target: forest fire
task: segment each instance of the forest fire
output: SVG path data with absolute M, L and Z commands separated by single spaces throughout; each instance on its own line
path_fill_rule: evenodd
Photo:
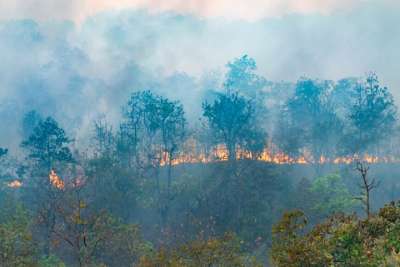
M 58 176 L 54 170 L 51 170 L 49 176 L 49 180 L 52 185 L 56 188 L 62 190 L 65 188 L 65 185 L 63 180 Z
M 357 155 L 351 156 L 346 156 L 331 158 L 323 156 L 316 160 L 314 160 L 312 156 L 305 152 L 301 155 L 297 157 L 292 157 L 280 151 L 274 151 L 266 147 L 262 152 L 255 154 L 241 149 L 237 149 L 236 154 L 236 160 L 255 160 L 275 164 L 329 164 L 343 164 L 347 165 L 359 161 L 363 161 L 370 164 L 379 163 L 390 163 L 399 162 L 393 157 L 386 156 L 380 157 L 367 154 L 361 157 Z M 171 165 L 177 165 L 191 163 L 202 163 L 223 162 L 229 160 L 229 154 L 227 149 L 222 145 L 217 145 L 212 150 L 207 153 L 203 151 L 196 153 L 197 149 L 191 149 L 179 154 L 171 160 Z M 161 158 L 160 165 L 164 166 L 168 165 L 168 153 L 164 152 Z
M 7 186 L 11 188 L 20 188 L 22 186 L 22 182 L 18 180 L 14 180 L 14 181 L 8 183 Z
M 52 186 L 60 190 L 64 190 L 65 188 L 65 183 L 58 175 L 54 170 L 51 170 L 49 174 L 49 181 Z M 16 189 L 22 187 L 23 183 L 19 180 L 17 179 L 7 183 L 7 187 Z M 73 180 L 72 187 L 80 187 L 84 185 L 85 181 L 83 176 L 78 176 L 77 178 Z
M 396 266 L 400 267 L 400 99 L 400 75 L 396 75 L 400 56 L 400 26 L 400 0 L 363 1 L 273 0 L 256 1 L 156 0 L 58 0 L 52 5 L 44 5 L 51 0 L 0 0 L 0 198 L 0 267 L 74 267 L 133 267 L 227 267 Z

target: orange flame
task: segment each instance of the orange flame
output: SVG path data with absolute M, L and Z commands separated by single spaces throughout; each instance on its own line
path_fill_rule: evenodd
M 309 164 L 313 163 L 324 164 L 328 163 L 337 164 L 351 164 L 359 160 L 361 160 L 371 164 L 374 163 L 385 163 L 396 162 L 396 159 L 392 157 L 379 157 L 371 155 L 365 155 L 361 157 L 357 155 L 332 158 L 325 156 L 321 156 L 315 160 L 309 152 L 305 151 L 299 157 L 292 157 L 276 149 L 265 148 L 261 153 L 254 155 L 251 152 L 238 148 L 236 152 L 236 157 L 238 160 L 245 159 L 254 159 L 265 162 L 276 164 Z M 229 153 L 224 145 L 216 145 L 212 150 L 207 153 L 198 149 L 196 145 L 190 144 L 186 149 L 171 160 L 171 165 L 176 165 L 188 163 L 209 163 L 214 162 L 227 161 Z M 167 152 L 162 152 L 160 164 L 162 166 L 168 165 L 168 158 L 169 156 Z M 274 148 L 273 143 L 270 147 Z
M 14 180 L 14 181 L 8 183 L 7 186 L 11 188 L 20 188 L 22 186 L 22 182 L 18 180 Z
M 64 189 L 65 185 L 62 179 L 58 176 L 54 170 L 51 170 L 49 176 L 50 183 L 56 188 L 61 190 Z

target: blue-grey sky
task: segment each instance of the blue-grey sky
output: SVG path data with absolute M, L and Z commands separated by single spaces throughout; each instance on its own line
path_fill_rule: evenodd
M 277 81 L 283 80 L 294 81 L 301 76 L 334 80 L 351 76 L 361 76 L 370 71 L 376 71 L 382 83 L 388 86 L 396 98 L 400 99 L 400 77 L 398 73 L 400 58 L 400 1 L 396 0 L 247 0 L 230 1 L 226 0 L 155 0 L 151 1 L 137 0 L 110 1 L 106 0 L 0 0 L 0 117 L 7 122 L 15 122 L 27 109 L 36 108 L 48 115 L 52 115 L 69 124 L 78 137 L 87 133 L 93 119 L 103 112 L 112 119 L 117 119 L 121 106 L 131 91 L 146 88 L 155 88 L 167 96 L 182 100 L 187 106 L 187 112 L 192 115 L 199 111 L 200 103 L 195 104 L 205 87 L 212 87 L 214 80 L 221 79 L 226 62 L 247 53 L 255 59 L 259 67 L 258 72 L 270 80 Z M 11 126 L 0 134 L 14 136 L 17 130 Z

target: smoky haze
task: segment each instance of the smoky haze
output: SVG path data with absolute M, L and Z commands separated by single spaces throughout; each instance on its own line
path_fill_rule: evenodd
M 314 266 L 400 266 L 400 122 L 399 118 L 400 6 L 398 0 L 150 0 L 0 0 L 0 266 L 110 266 L 183 266 L 271 266 L 281 267 Z
M 201 104 L 208 90 L 220 88 L 225 71 L 225 64 L 247 53 L 256 60 L 258 68 L 257 72 L 268 80 L 294 82 L 302 76 L 321 79 L 336 80 L 351 76 L 359 77 L 370 71 L 376 71 L 382 84 L 387 86 L 398 101 L 400 95 L 397 68 L 400 57 L 400 29 L 395 26 L 400 24 L 399 9 L 384 2 L 366 1 L 354 8 L 336 10 L 329 13 L 293 14 L 250 21 L 176 14 L 172 11 L 155 13 L 148 10 L 108 10 L 83 19 L 80 23 L 59 19 L 45 20 L 4 18 L 0 23 L 0 117 L 4 126 L 0 132 L 0 146 L 18 147 L 21 117 L 28 111 L 34 109 L 45 115 L 54 116 L 76 140 L 86 140 L 91 133 L 94 119 L 104 116 L 111 122 L 117 123 L 121 113 L 121 107 L 133 91 L 151 89 L 169 98 L 182 101 L 189 118 L 196 119 L 201 116 Z

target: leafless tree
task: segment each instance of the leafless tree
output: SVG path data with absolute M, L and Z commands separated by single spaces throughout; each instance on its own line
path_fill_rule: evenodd
M 364 209 L 368 218 L 370 218 L 371 211 L 370 198 L 371 191 L 379 186 L 379 182 L 378 182 L 373 178 L 371 181 L 368 177 L 368 172 L 370 168 L 369 164 L 366 162 L 361 161 L 357 161 L 356 166 L 356 170 L 360 173 L 362 180 L 362 182 L 359 186 L 362 192 L 361 191 L 362 196 L 355 198 L 361 201 L 364 206 Z

